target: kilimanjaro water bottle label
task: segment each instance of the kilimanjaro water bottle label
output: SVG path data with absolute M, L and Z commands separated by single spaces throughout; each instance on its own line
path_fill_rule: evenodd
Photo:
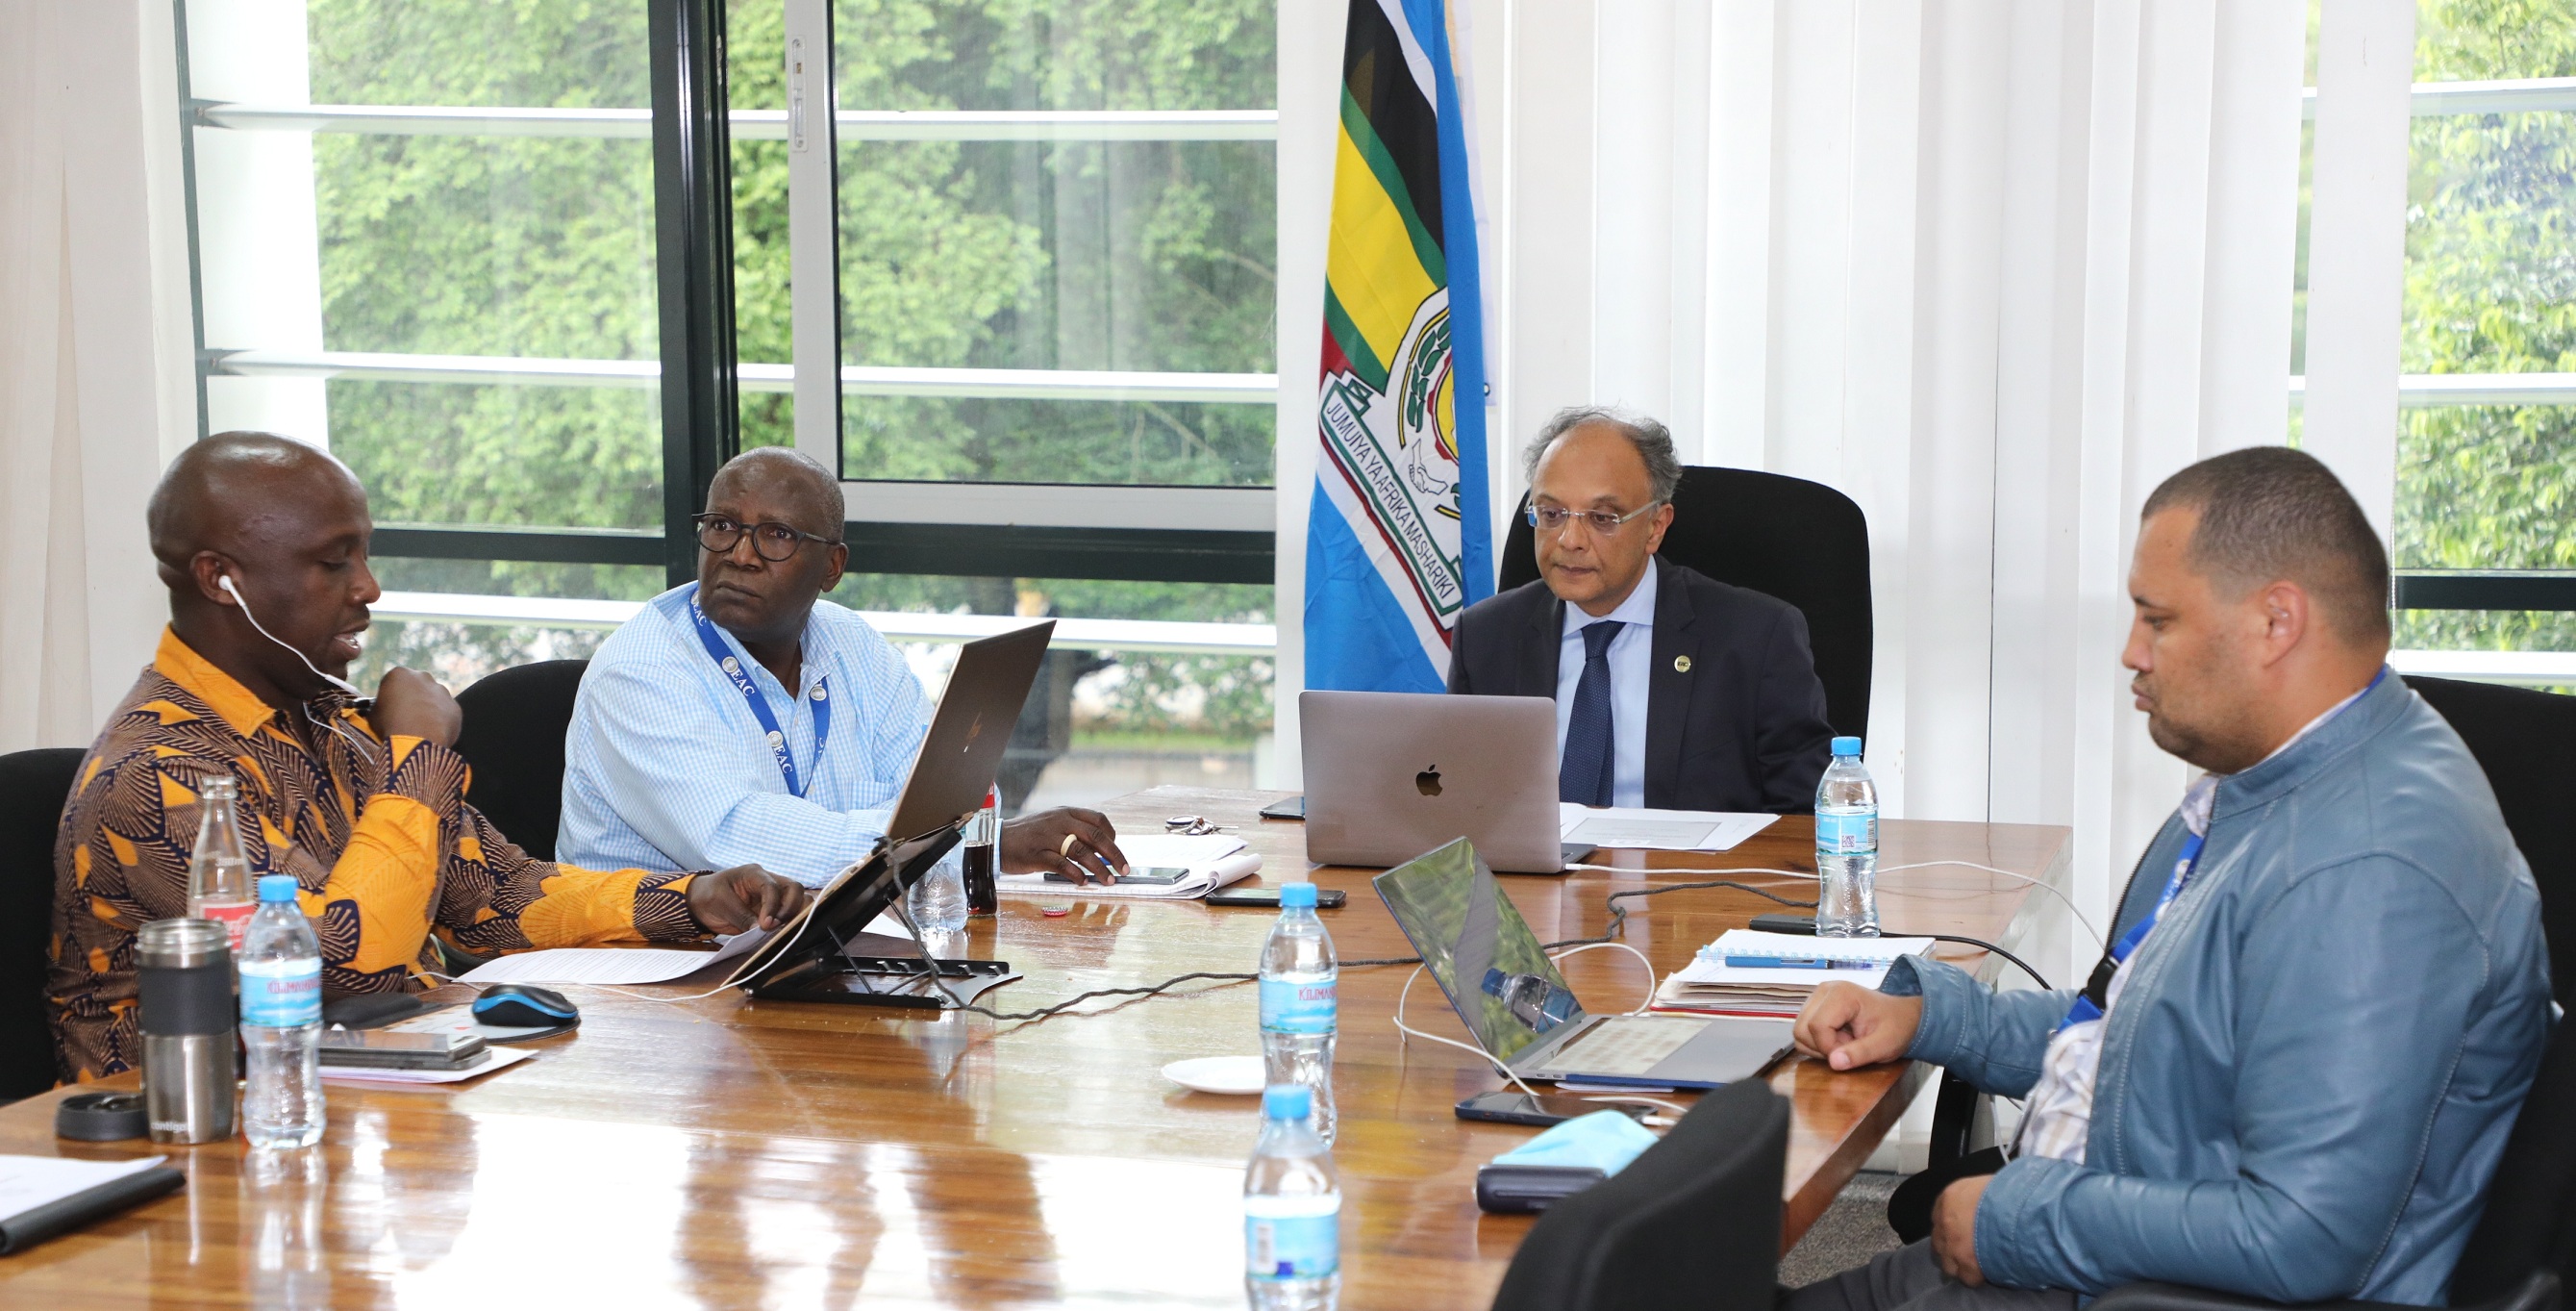
M 1258 1280 L 1318 1279 L 1334 1275 L 1338 1268 L 1338 1212 L 1316 1215 L 1267 1217 L 1246 1216 L 1247 1275 Z
M 1838 855 L 1871 853 L 1877 849 L 1877 817 L 1873 814 L 1820 814 L 1815 817 L 1816 846 L 1819 852 Z
M 292 1028 L 321 1021 L 320 961 L 316 959 L 297 960 L 247 961 L 240 965 L 242 1019 L 245 1025 L 275 1028 Z
M 1265 1031 L 1291 1033 L 1329 1033 L 1335 1030 L 1337 1002 L 1337 981 L 1296 981 L 1280 979 L 1264 979 L 1259 982 L 1260 1024 Z

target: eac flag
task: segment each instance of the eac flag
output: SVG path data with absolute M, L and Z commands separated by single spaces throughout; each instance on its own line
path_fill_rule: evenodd
M 1318 434 L 1320 449 L 1309 521 L 1304 612 L 1306 687 L 1337 690 L 1438 691 L 1445 685 L 1452 633 L 1462 609 L 1492 592 L 1493 571 L 1485 425 L 1485 375 L 1475 201 L 1448 10 L 1457 0 L 1350 0 L 1328 244 Z

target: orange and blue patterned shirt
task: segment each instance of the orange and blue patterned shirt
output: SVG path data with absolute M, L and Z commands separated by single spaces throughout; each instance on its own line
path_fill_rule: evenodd
M 399 990 L 412 986 L 414 970 L 437 965 L 431 934 L 471 954 L 705 937 L 686 905 L 691 873 L 597 871 L 537 860 L 510 843 L 464 800 L 468 767 L 453 749 L 412 736 L 380 737 L 364 717 L 338 697 L 278 711 L 166 630 L 153 663 L 113 714 L 77 772 L 58 835 L 48 997 L 62 1078 L 86 1081 L 140 1065 L 134 944 L 141 924 L 186 914 L 189 864 L 199 825 L 199 791 L 214 776 L 238 780 L 240 826 L 252 875 L 292 874 L 321 941 L 326 995 Z

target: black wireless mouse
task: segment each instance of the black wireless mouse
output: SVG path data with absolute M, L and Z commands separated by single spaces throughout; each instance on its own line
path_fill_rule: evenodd
M 578 1023 L 579 1013 L 576 1007 L 560 993 L 534 986 L 504 983 L 487 987 L 471 1004 L 471 1011 L 478 1024 L 505 1028 L 548 1028 Z

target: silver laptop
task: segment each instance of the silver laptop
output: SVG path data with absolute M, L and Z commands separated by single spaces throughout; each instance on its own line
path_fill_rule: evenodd
M 1662 1015 L 1588 1015 L 1470 842 L 1461 839 L 1375 877 L 1374 883 L 1388 908 L 1467 1027 L 1488 1054 L 1524 1079 L 1631 1086 L 1705 1089 L 1757 1076 L 1790 1049 L 1792 1023 L 1786 1020 Z
M 1461 837 L 1471 839 L 1493 869 L 1516 873 L 1559 873 L 1572 858 L 1560 843 L 1555 703 L 1547 698 L 1306 690 L 1299 697 L 1308 859 L 1323 863 L 1389 867 Z

